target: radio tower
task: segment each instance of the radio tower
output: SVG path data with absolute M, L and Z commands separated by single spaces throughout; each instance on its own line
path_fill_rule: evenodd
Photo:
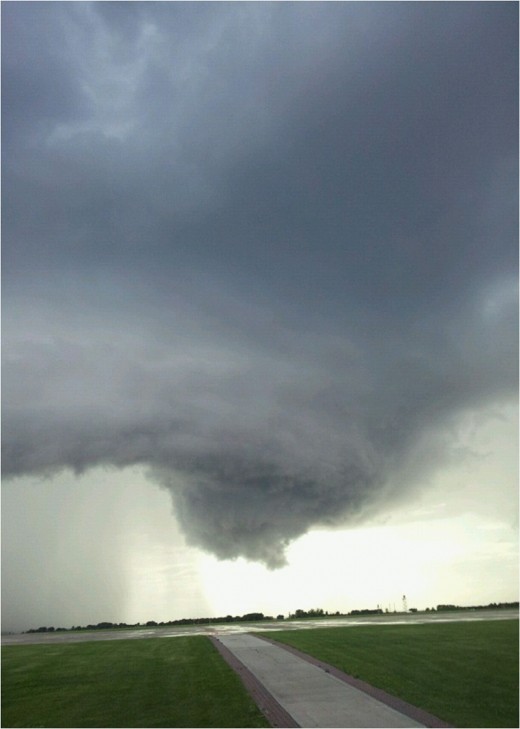
M 403 595 L 402 599 L 403 611 L 403 612 L 407 613 L 408 612 L 406 595 Z

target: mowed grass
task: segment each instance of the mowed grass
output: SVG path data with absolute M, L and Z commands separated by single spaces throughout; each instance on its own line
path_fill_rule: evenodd
M 456 727 L 519 727 L 518 688 L 519 682 L 518 620 L 498 620 L 397 626 L 393 625 L 339 628 L 319 628 L 307 630 L 277 632 L 270 634 L 271 638 L 295 647 L 346 672 L 434 714 Z
M 203 636 L 140 639 L 45 645 L 7 646 L 2 648 L 2 727 L 269 727 L 268 723 L 245 690 L 238 677 L 223 660 L 209 640 Z

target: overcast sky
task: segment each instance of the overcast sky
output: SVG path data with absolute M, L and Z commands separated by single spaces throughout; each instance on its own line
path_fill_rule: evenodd
M 397 602 L 405 592 L 416 606 L 517 599 L 518 473 L 517 84 L 518 7 L 514 2 L 341 3 L 11 2 L 2 4 L 3 256 L 3 628 L 11 630 L 46 625 L 148 620 L 260 610 L 275 613 L 316 606 L 338 611 Z

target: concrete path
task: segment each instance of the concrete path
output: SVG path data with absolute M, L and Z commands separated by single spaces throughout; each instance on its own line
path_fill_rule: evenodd
M 296 722 L 301 727 L 341 728 L 345 727 L 364 728 L 424 727 L 425 726 L 358 689 L 351 686 L 316 666 L 282 648 L 249 634 L 217 635 L 217 639 L 230 650 L 263 685 Z

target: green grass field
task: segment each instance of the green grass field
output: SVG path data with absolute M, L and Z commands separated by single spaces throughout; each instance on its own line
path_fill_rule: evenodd
M 499 620 L 415 625 L 324 628 L 270 633 L 268 637 L 295 647 L 340 669 L 434 714 L 457 727 L 518 727 L 518 681 L 519 675 L 518 620 Z
M 47 645 L 5 646 L 2 650 L 2 727 L 265 727 L 270 726 L 243 687 L 238 677 L 227 665 L 207 638 L 200 636 L 173 638 L 106 641 Z
M 269 725 L 247 694 L 239 679 L 221 658 L 208 639 L 202 636 L 2 647 L 2 727 L 265 727 Z M 298 648 L 437 715 L 457 727 L 518 727 L 518 620 L 399 625 L 338 628 L 326 628 L 270 633 L 271 637 Z

